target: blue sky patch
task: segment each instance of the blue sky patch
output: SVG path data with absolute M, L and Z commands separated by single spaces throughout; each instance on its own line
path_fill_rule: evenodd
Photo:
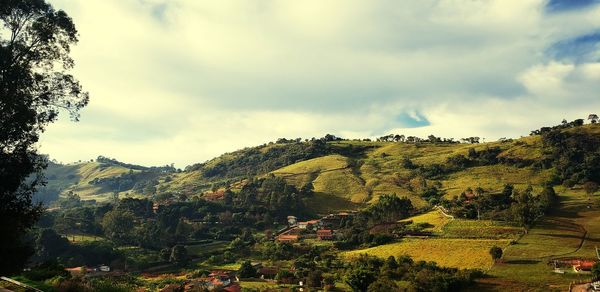
M 596 32 L 561 41 L 554 44 L 548 49 L 547 54 L 552 58 L 558 60 L 569 61 L 577 63 L 590 62 L 595 62 L 600 61 L 600 31 L 596 31 Z
M 412 114 L 407 112 L 402 113 L 396 117 L 396 121 L 404 128 L 414 128 L 427 126 L 431 124 L 427 119 L 427 118 L 417 111 Z
M 550 0 L 546 5 L 546 11 L 551 12 L 560 12 L 572 10 L 582 9 L 596 4 L 600 2 L 599 0 Z

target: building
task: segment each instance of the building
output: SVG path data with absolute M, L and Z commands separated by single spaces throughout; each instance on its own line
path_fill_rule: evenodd
M 297 217 L 293 216 L 287 216 L 288 225 L 290 226 L 294 226 L 298 224 Z
M 582 260 L 577 263 L 573 264 L 573 268 L 575 272 L 580 273 L 591 273 L 592 268 L 596 262 L 597 261 L 584 260 Z
M 318 236 L 320 240 L 333 240 L 334 238 L 334 234 L 333 230 L 327 229 L 322 229 L 317 231 L 317 236 Z
M 259 269 L 258 270 L 257 272 L 261 279 L 274 279 L 277 274 L 279 271 L 280 270 L 276 267 L 263 267 Z
M 303 229 L 319 229 L 321 226 L 321 220 L 315 219 L 317 220 L 313 220 L 302 222 L 298 222 L 298 228 Z
M 278 236 L 276 240 L 279 242 L 284 243 L 291 243 L 298 242 L 300 238 L 300 236 L 298 235 L 282 234 Z

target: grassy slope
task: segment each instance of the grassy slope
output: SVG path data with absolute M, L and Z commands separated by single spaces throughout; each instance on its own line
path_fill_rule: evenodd
M 102 188 L 89 184 L 89 182 L 97 178 L 114 177 L 128 172 L 131 170 L 122 166 L 108 165 L 96 162 L 83 162 L 83 163 L 64 165 L 52 165 L 47 169 L 45 173 L 48 180 L 48 186 L 60 190 L 62 195 L 72 190 L 83 198 L 81 199 L 94 199 L 100 201 L 107 200 L 112 193 L 103 191 Z
M 596 196 L 590 205 L 589 197 L 580 190 L 562 190 L 560 195 L 562 199 L 561 206 L 548 216 L 540 221 L 514 245 L 509 246 L 505 251 L 504 262 L 496 265 L 489 272 L 494 278 L 482 280 L 480 288 L 492 291 L 503 291 L 508 287 L 514 287 L 523 290 L 547 290 L 548 288 L 566 291 L 571 281 L 588 279 L 588 275 L 573 274 L 569 269 L 566 274 L 553 274 L 551 263 L 553 259 L 574 257 L 595 258 L 595 248 L 600 240 L 600 208 L 597 203 L 600 197 Z
M 539 158 L 542 154 L 540 137 L 525 137 L 513 142 L 503 143 L 495 142 L 472 145 L 464 144 L 417 144 L 385 142 L 343 141 L 331 143 L 338 147 L 363 146 L 371 147 L 363 157 L 348 158 L 341 155 L 330 155 L 296 163 L 274 171 L 275 175 L 282 176 L 290 183 L 300 187 L 309 182 L 313 184 L 315 196 L 306 202 L 310 209 L 319 213 L 325 213 L 341 210 L 357 209 L 377 200 L 380 195 L 391 193 L 408 197 L 417 208 L 427 208 L 428 204 L 418 195 L 422 191 L 423 179 L 412 177 L 411 171 L 402 167 L 402 160 L 406 156 L 419 165 L 443 164 L 449 156 L 457 154 L 467 154 L 469 147 L 479 150 L 489 147 L 500 146 L 504 151 L 501 156 L 514 158 L 529 159 Z M 499 191 L 505 183 L 512 183 L 521 189 L 532 183 L 536 188 L 549 177 L 551 171 L 540 172 L 527 167 L 521 168 L 503 165 L 475 167 L 451 175 L 439 181 L 449 197 L 459 194 L 468 187 L 474 188 L 480 186 L 489 191 Z M 63 191 L 74 191 L 86 199 L 104 200 L 110 197 L 110 193 L 89 184 L 92 179 L 119 175 L 128 172 L 127 168 L 119 166 L 104 167 L 96 161 L 78 164 L 55 167 L 47 171 L 56 178 L 49 181 Z M 207 179 L 202 176 L 202 170 L 195 170 L 186 172 L 169 174 L 159 178 L 158 192 L 179 192 L 194 195 L 211 188 L 212 184 L 227 180 L 216 178 Z M 240 151 L 235 151 L 208 161 L 205 165 L 209 167 L 221 161 L 234 160 L 240 157 Z M 259 147 L 260 151 L 264 152 L 270 147 L 286 147 L 286 145 L 273 144 Z M 140 195 L 124 191 L 121 195 Z M 430 185 L 434 181 L 426 180 L 426 184 Z
M 380 195 L 391 193 L 408 197 L 417 208 L 425 208 L 429 205 L 418 195 L 422 190 L 423 179 L 413 177 L 410 171 L 402 166 L 403 157 L 408 157 L 415 163 L 421 165 L 444 164 L 448 157 L 457 154 L 467 154 L 469 149 L 483 150 L 487 147 L 500 147 L 504 151 L 499 155 L 506 158 L 535 159 L 542 157 L 541 141 L 539 137 L 527 137 L 511 142 L 496 142 L 477 144 L 415 144 L 384 142 L 361 142 L 351 141 L 333 142 L 341 146 L 350 145 L 358 146 L 368 144 L 373 147 L 364 157 L 352 159 L 338 155 L 330 155 L 301 162 L 273 171 L 274 174 L 285 178 L 288 182 L 299 187 L 312 181 L 317 197 L 308 203 L 311 208 L 317 211 L 325 210 L 329 211 L 342 210 L 367 204 L 377 200 Z M 530 167 L 521 168 L 499 164 L 488 166 L 473 167 L 449 175 L 440 181 L 447 197 L 458 195 L 468 187 L 474 188 L 481 187 L 488 191 L 494 192 L 500 191 L 507 182 L 513 184 L 518 188 L 526 188 L 530 183 L 537 191 L 550 176 L 553 170 L 538 171 Z M 429 185 L 434 182 L 426 179 L 425 184 Z

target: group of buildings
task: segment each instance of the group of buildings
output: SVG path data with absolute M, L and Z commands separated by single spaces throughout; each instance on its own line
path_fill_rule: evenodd
M 307 221 L 298 221 L 298 218 L 294 216 L 287 216 L 288 226 L 277 233 L 275 240 L 279 242 L 292 243 L 297 242 L 303 238 L 313 238 L 315 237 L 321 240 L 334 240 L 336 235 L 335 233 L 336 229 L 340 228 L 345 220 L 346 220 L 355 213 L 343 212 L 327 215 L 321 218 Z

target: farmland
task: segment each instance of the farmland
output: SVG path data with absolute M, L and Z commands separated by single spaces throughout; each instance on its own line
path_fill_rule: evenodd
M 356 250 L 343 253 L 344 257 L 351 258 L 363 254 L 367 254 L 383 258 L 391 256 L 398 257 L 404 255 L 409 255 L 415 260 L 434 261 L 443 266 L 467 269 L 487 269 L 491 267 L 493 263 L 489 254 L 489 249 L 493 246 L 507 246 L 510 240 L 478 239 L 452 239 L 430 238 L 423 239 L 409 238 L 396 243 L 388 244 L 371 248 Z
M 561 194 L 562 201 L 561 206 L 548 216 L 540 220 L 514 245 L 510 245 L 505 251 L 502 263 L 497 264 L 489 271 L 493 278 L 484 280 L 481 285 L 487 289 L 501 291 L 506 284 L 523 289 L 542 289 L 542 287 L 549 287 L 562 290 L 566 290 L 570 281 L 588 279 L 588 275 L 575 274 L 568 270 L 566 274 L 554 274 L 551 265 L 553 259 L 568 258 L 594 258 L 600 232 L 600 211 L 596 205 L 590 205 L 587 196 L 580 190 L 564 190 Z

